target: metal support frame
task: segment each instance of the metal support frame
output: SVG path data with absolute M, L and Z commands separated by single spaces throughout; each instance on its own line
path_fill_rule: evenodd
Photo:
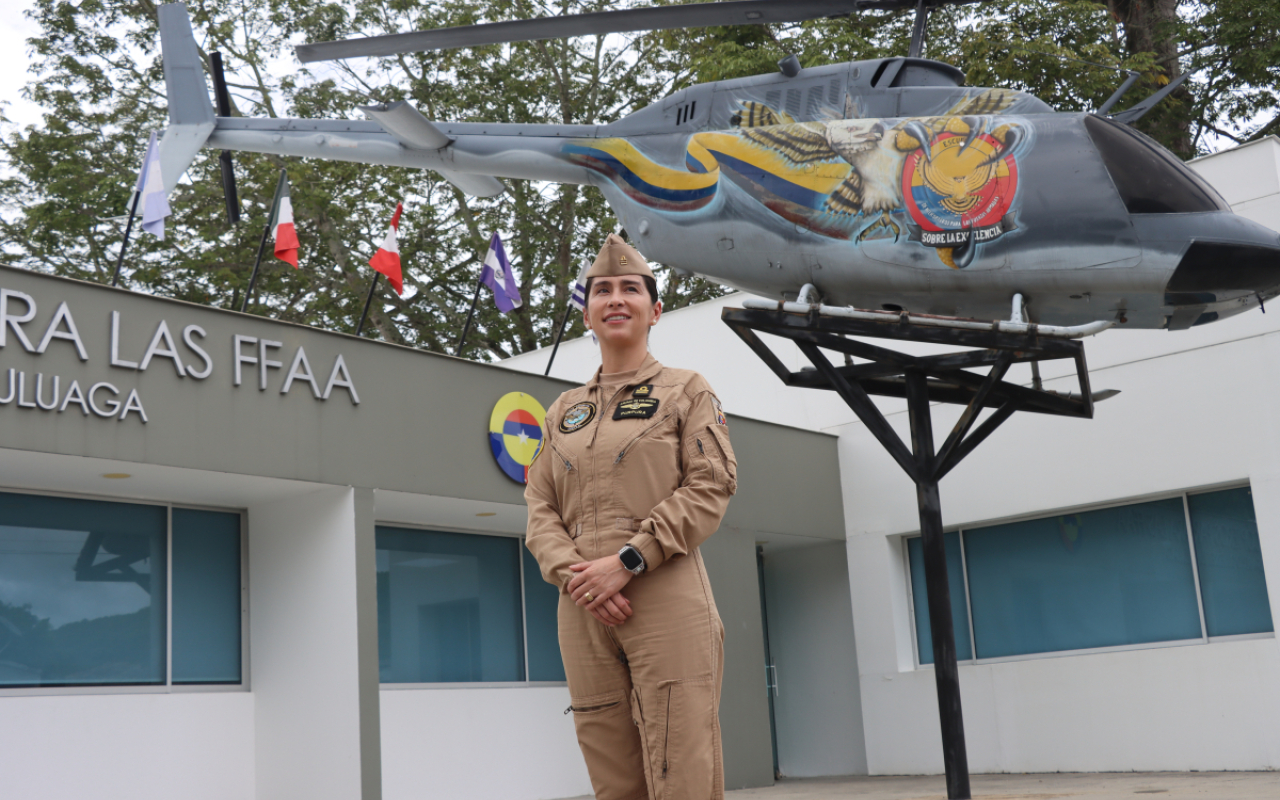
M 948 799 L 967 800 L 971 798 L 938 482 L 1016 411 L 1091 419 L 1094 405 L 1082 342 L 1026 334 L 933 327 L 917 324 L 904 315 L 897 320 L 874 321 L 820 315 L 815 305 L 808 314 L 778 308 L 774 310 L 725 308 L 721 318 L 786 385 L 836 391 L 916 485 Z M 1004 380 L 1012 364 L 1068 359 L 1074 362 L 1080 393 L 1065 393 L 1027 387 Z M 909 448 L 872 400 L 871 395 L 905 398 L 911 423 Z M 794 341 L 814 367 L 793 373 L 759 337 L 759 331 Z M 938 355 L 910 355 L 846 336 L 968 347 L 972 349 Z M 963 413 L 940 447 L 935 448 L 930 407 L 935 402 L 965 405 Z M 823 352 L 824 348 L 845 354 L 845 366 L 835 366 Z M 992 410 L 980 424 L 979 418 L 987 408 Z M 986 374 L 969 371 L 986 367 Z

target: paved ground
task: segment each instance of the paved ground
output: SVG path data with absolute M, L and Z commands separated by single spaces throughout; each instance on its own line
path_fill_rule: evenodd
M 1168 773 L 1106 773 L 1007 775 L 975 775 L 971 777 L 972 800 L 1050 800 L 1054 798 L 1081 798 L 1085 800 L 1140 800 L 1145 797 L 1160 798 L 1196 798 L 1200 800 L 1280 800 L 1280 772 Z M 771 787 L 729 791 L 726 800 L 946 800 L 945 785 L 942 776 L 856 777 L 809 779 L 786 779 Z M 592 800 L 588 796 L 574 800 Z

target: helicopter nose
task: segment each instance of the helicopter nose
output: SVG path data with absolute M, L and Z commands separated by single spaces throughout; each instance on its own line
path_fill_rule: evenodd
M 1192 293 L 1247 292 L 1264 295 L 1280 286 L 1280 242 L 1272 233 L 1271 244 L 1193 240 L 1169 280 L 1166 289 L 1166 293 Z

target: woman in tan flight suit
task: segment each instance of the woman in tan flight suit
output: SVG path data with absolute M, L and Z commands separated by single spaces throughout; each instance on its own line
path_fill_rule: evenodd
M 529 470 L 527 543 L 547 581 L 561 588 L 559 636 L 579 744 L 598 800 L 718 800 L 724 793 L 718 709 L 723 668 L 723 630 L 698 545 L 716 531 L 736 486 L 736 465 L 722 408 L 704 378 L 695 372 L 664 367 L 647 352 L 648 330 L 662 315 L 652 271 L 638 252 L 612 234 L 587 274 L 586 324 L 599 338 L 603 366 L 585 386 L 565 393 L 547 410 L 543 449 Z

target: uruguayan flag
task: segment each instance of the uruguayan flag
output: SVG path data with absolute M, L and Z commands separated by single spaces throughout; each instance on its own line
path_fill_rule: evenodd
M 585 310 L 586 298 L 585 275 L 590 266 L 590 262 L 584 261 L 581 267 L 578 277 L 570 287 L 571 292 L 570 299 L 571 304 L 579 310 Z

